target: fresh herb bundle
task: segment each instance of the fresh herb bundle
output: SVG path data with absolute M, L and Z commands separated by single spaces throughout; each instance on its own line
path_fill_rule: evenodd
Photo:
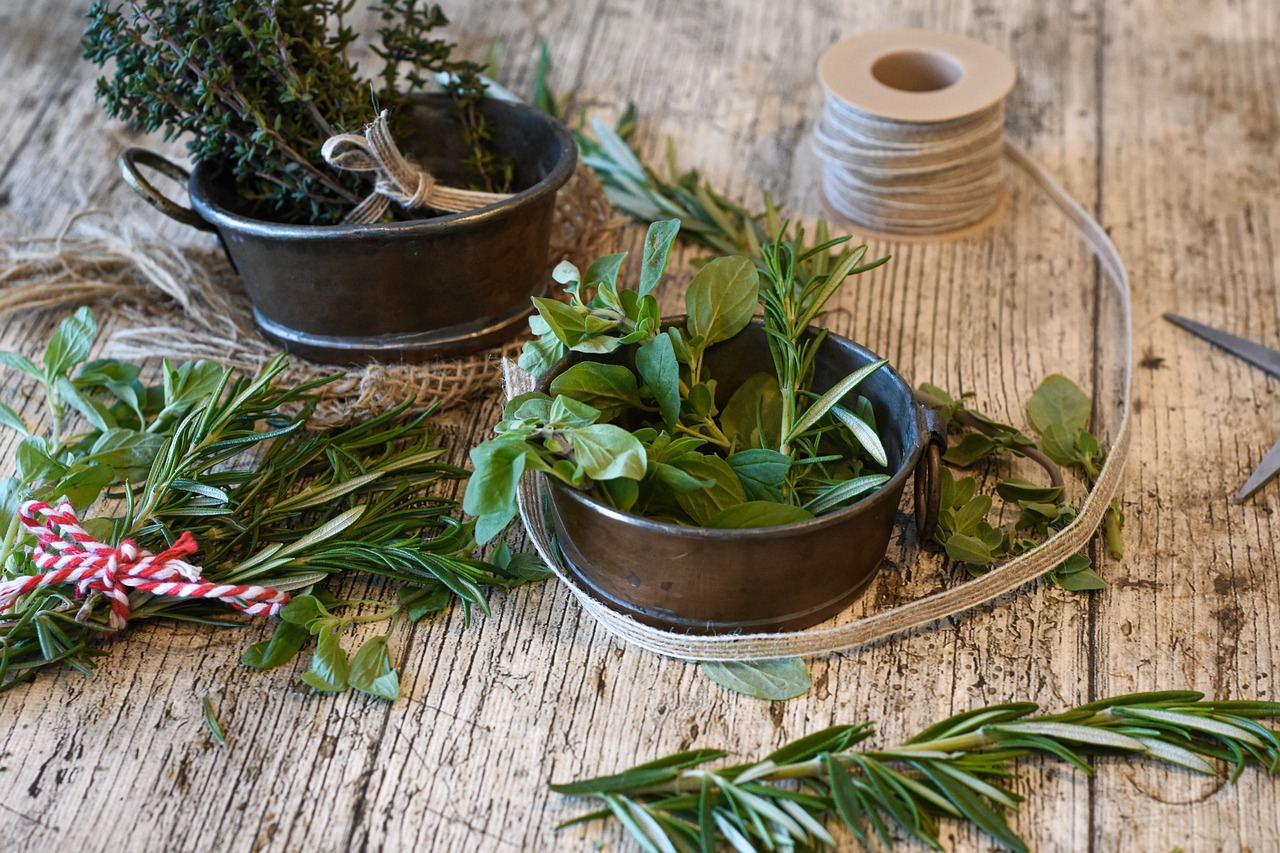
M 1033 549 L 1042 540 L 1075 520 L 1079 509 L 1065 498 L 1065 483 L 1060 466 L 1078 473 L 1091 488 L 1107 456 L 1097 437 L 1088 430 L 1092 405 L 1089 397 L 1067 377 L 1056 374 L 1046 378 L 1027 401 L 1026 413 L 1038 439 L 1008 424 L 996 421 L 966 405 L 969 394 L 956 398 L 936 386 L 923 384 L 916 393 L 923 402 L 940 410 L 959 441 L 953 442 L 942 459 L 949 465 L 962 469 L 1008 454 L 1032 459 L 1046 471 L 1050 482 L 1043 486 L 1018 477 L 1001 478 L 995 485 L 996 495 L 1019 511 L 1010 528 L 995 527 L 987 520 L 994 503 L 992 495 L 978 493 L 975 477 L 956 477 L 947 467 L 942 470 L 939 521 L 934 536 L 950 558 L 962 564 L 974 575 L 984 574 L 991 567 Z M 1053 582 L 1067 590 L 1084 591 L 1105 588 L 1105 581 L 1093 570 L 1091 557 L 1083 551 L 1068 558 L 1048 575 Z M 1117 503 L 1112 501 L 1096 534 L 1116 560 L 1124 555 L 1120 530 L 1124 520 Z
M 353 0 L 321 2 L 250 0 L 210 3 L 187 0 L 150 0 L 131 4 L 128 15 L 117 2 L 93 2 L 82 45 L 85 58 L 102 68 L 114 62 L 114 73 L 97 81 L 97 98 L 110 116 L 135 122 L 143 131 L 163 131 L 165 139 L 185 137 L 192 160 L 223 164 L 232 174 L 240 197 L 281 221 L 326 224 L 338 221 L 363 196 L 356 173 L 338 173 L 325 166 L 319 150 L 330 135 L 357 130 L 380 109 L 400 106 L 436 72 L 449 74 L 447 89 L 455 102 L 471 152 L 467 160 L 486 189 L 501 191 L 505 166 L 489 147 L 490 128 L 477 105 L 484 91 L 480 65 L 451 58 L 454 45 L 431 34 L 448 21 L 438 5 L 406 0 L 378 0 L 375 10 L 383 22 L 374 51 L 384 62 L 378 86 L 347 59 L 357 35 L 343 18 L 354 6 Z
M 101 543 L 130 539 L 153 553 L 169 547 L 181 532 L 191 531 L 200 547 L 195 559 L 207 580 L 221 584 L 249 584 L 289 591 L 306 590 L 336 574 L 354 571 L 382 576 L 402 585 L 400 601 L 372 616 L 336 617 L 334 612 L 363 602 L 338 602 L 320 592 L 294 599 L 274 639 L 246 652 L 245 663 L 263 669 L 291 660 L 310 633 L 321 637 L 314 670 L 336 665 L 338 630 L 355 622 L 419 620 L 459 599 L 466 610 L 489 607 L 482 586 L 509 587 L 541 574 L 540 564 L 499 547 L 486 562 L 475 558 L 472 526 L 453 517 L 456 503 L 432 494 L 436 483 L 466 478 L 466 471 L 443 462 L 447 453 L 424 413 L 410 417 L 405 404 L 357 424 L 334 430 L 308 431 L 317 387 L 337 377 L 292 387 L 275 384 L 287 363 L 279 356 L 252 378 L 237 378 L 232 371 L 205 361 L 165 368 L 161 386 L 143 386 L 138 367 L 111 360 L 87 360 L 97 327 L 92 312 L 85 307 L 59 325 L 39 364 L 17 353 L 0 353 L 0 361 L 44 386 L 52 424 L 47 435 L 34 434 L 16 412 L 0 403 L 0 421 L 24 436 L 16 451 L 17 474 L 0 481 L 0 516 L 5 523 L 0 549 L 4 580 L 33 574 L 27 550 L 33 540 L 19 525 L 18 510 L 23 501 L 69 499 L 81 512 L 83 528 Z M 109 631 L 102 595 L 75 601 L 64 587 L 50 586 L 28 592 L 0 617 L 0 686 L 63 662 L 87 673 L 100 650 L 91 641 Z M 132 620 L 166 617 L 227 625 L 225 608 L 211 603 L 135 592 L 130 597 Z M 377 678 L 390 664 L 373 646 L 352 664 L 367 677 L 320 677 L 331 690 L 353 686 L 389 696 L 385 680 L 375 689 Z M 85 432 L 70 433 L 70 425 L 84 421 Z
M 662 326 L 653 289 L 665 268 L 678 221 L 653 222 L 646 237 L 639 284 L 633 291 L 617 283 L 624 253 L 602 257 L 583 273 L 564 262 L 553 273 L 570 294 L 570 303 L 535 297 L 538 315 L 530 322 L 537 339 L 525 345 L 520 366 L 539 376 L 572 350 L 588 356 L 552 378 L 548 394 L 533 392 L 512 399 L 495 429 L 498 436 L 476 447 L 471 454 L 475 472 L 467 487 L 463 508 L 476 517 L 480 542 L 502 530 L 516 515 L 515 490 L 522 472 L 535 469 L 593 494 L 611 506 L 671 523 L 725 528 L 766 527 L 807 519 L 853 502 L 888 481 L 886 453 L 877 434 L 871 403 L 858 394 L 848 408 L 841 404 L 857 385 L 885 364 L 882 359 L 857 370 L 820 395 L 812 391 L 815 360 L 827 333 L 808 331 L 834 293 L 851 276 L 883 263 L 864 263 L 866 245 L 832 254 L 842 239 L 806 246 L 802 230 L 791 237 L 785 227 L 762 250 L 762 264 L 740 256 L 717 258 L 702 267 L 687 288 L 685 323 Z M 708 369 L 707 354 L 713 347 L 738 335 L 750 324 L 760 304 L 774 370 L 758 372 L 717 402 L 717 380 Z M 613 354 L 610 362 L 591 358 Z
M 674 853 L 730 848 L 739 851 L 830 848 L 837 842 L 823 822 L 836 818 L 862 843 L 876 836 L 887 847 L 892 847 L 894 825 L 933 849 L 941 850 L 939 818 L 971 822 L 1010 850 L 1027 851 L 1027 844 L 1009 827 L 1005 815 L 1023 798 L 1006 787 L 1016 760 L 1034 754 L 1057 757 L 1092 775 L 1084 756 L 1093 754 L 1143 756 L 1213 776 L 1218 773 L 1214 760 L 1234 765 L 1233 783 L 1248 764 L 1258 764 L 1274 775 L 1280 767 L 1280 736 L 1256 720 L 1280 716 L 1280 703 L 1256 701 L 1207 701 L 1195 691 L 1132 694 L 1093 702 L 1059 714 L 1032 716 L 1039 708 L 1031 702 L 997 705 L 958 714 L 932 726 L 895 748 L 855 749 L 875 733 L 871 724 L 830 727 L 787 744 L 757 762 L 712 768 L 701 766 L 726 756 L 723 750 L 702 749 L 679 753 L 608 776 L 550 787 L 561 794 L 599 798 L 606 808 L 563 823 L 560 827 L 613 816 L 648 853 Z

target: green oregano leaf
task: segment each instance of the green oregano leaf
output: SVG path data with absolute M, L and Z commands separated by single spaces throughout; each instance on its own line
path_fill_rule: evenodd
M 693 278 L 686 293 L 689 332 L 693 336 L 701 336 L 703 348 L 731 338 L 748 325 L 756 309 L 759 290 L 759 277 L 754 263 L 747 257 L 734 256 L 718 258 L 705 265 Z
M 25 436 L 30 435 L 30 431 L 21 416 L 9 406 L 0 402 L 0 424 L 16 431 Z
M 680 384 L 679 367 L 670 336 L 658 335 L 641 346 L 636 352 L 635 359 L 637 370 L 658 403 L 660 415 L 668 428 L 673 427 L 680 417 Z
M 269 670 L 282 665 L 293 659 L 310 636 L 309 631 L 303 626 L 282 620 L 278 625 L 270 640 L 253 644 L 242 653 L 241 662 L 248 667 L 259 670 Z
M 601 411 L 601 420 L 610 420 L 628 409 L 641 405 L 636 377 L 629 369 L 621 365 L 612 365 L 589 361 L 584 361 L 572 366 L 554 378 L 549 386 L 553 395 L 565 395 Z
M 812 519 L 814 515 L 809 510 L 787 504 L 764 500 L 746 502 L 726 508 L 709 519 L 706 526 L 710 528 L 729 529 L 742 529 L 778 526 Z
M 350 665 L 349 682 L 352 687 L 364 693 L 393 702 L 400 695 L 400 684 L 398 676 L 391 664 L 385 635 L 378 635 L 371 638 L 361 645 Z
M 44 365 L 47 379 L 51 380 L 55 377 L 66 374 L 69 369 L 87 359 L 97 332 L 96 318 L 90 308 L 81 306 L 73 315 L 62 320 L 48 343 L 44 357 Z
M 587 476 L 595 480 L 608 480 L 616 478 L 639 480 L 644 477 L 647 457 L 642 444 L 630 433 L 620 427 L 610 424 L 593 424 L 588 426 L 567 431 L 579 464 Z
M 648 294 L 659 281 L 667 263 L 671 247 L 680 227 L 680 221 L 675 219 L 652 222 L 646 234 L 640 280 L 637 292 L 641 296 Z
M 311 670 L 302 674 L 301 679 L 310 686 L 319 691 L 333 693 L 344 692 L 350 688 L 349 679 L 350 665 L 346 654 L 340 644 L 336 630 L 325 630 L 321 632 L 313 658 Z
M 1027 415 L 1032 426 L 1043 435 L 1050 426 L 1057 425 L 1072 433 L 1088 427 L 1091 411 L 1091 399 L 1071 380 L 1060 374 L 1053 374 L 1046 378 L 1031 396 L 1027 404 Z

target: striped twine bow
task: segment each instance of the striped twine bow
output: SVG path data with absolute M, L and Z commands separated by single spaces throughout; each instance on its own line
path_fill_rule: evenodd
M 55 508 L 44 502 L 31 500 L 23 504 L 18 515 L 25 528 L 39 540 L 32 554 L 35 566 L 44 573 L 20 577 L 0 584 L 0 613 L 10 608 L 20 596 L 38 588 L 58 584 L 75 584 L 78 597 L 99 591 L 111 601 L 110 630 L 122 629 L 131 615 L 127 588 L 159 596 L 216 599 L 252 615 L 275 615 L 290 599 L 289 593 L 259 586 L 217 584 L 201 580 L 200 569 L 182 560 L 199 549 L 192 535 L 186 530 L 171 547 L 154 554 L 138 547 L 132 540 L 125 540 L 116 548 L 96 541 L 80 525 L 72 505 L 65 500 Z M 87 618 L 86 609 L 82 609 L 78 619 Z

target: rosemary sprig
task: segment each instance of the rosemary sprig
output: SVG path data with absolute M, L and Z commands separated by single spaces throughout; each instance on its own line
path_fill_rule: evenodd
M 58 328 L 41 364 L 12 353 L 0 354 L 0 361 L 40 380 L 90 421 L 90 431 L 56 440 L 28 433 L 17 450 L 18 474 L 3 481 L 4 579 L 35 571 L 24 556 L 32 541 L 17 525 L 17 506 L 30 496 L 50 501 L 66 495 L 81 509 L 82 526 L 101 541 L 116 543 L 128 538 L 154 553 L 171 545 L 182 531 L 192 531 L 201 549 L 192 559 L 212 583 L 249 583 L 292 591 L 307 589 L 333 575 L 353 571 L 382 576 L 407 587 L 400 604 L 383 614 L 387 621 L 404 615 L 415 621 L 461 599 L 468 620 L 473 607 L 489 612 L 483 586 L 510 587 L 539 576 L 539 568 L 500 549 L 485 560 L 476 559 L 472 525 L 453 518 L 456 502 L 432 494 L 438 483 L 466 478 L 466 470 L 443 463 L 447 452 L 429 423 L 430 410 L 410 417 L 407 403 L 348 427 L 308 431 L 317 388 L 336 377 L 291 387 L 277 384 L 287 360 L 280 355 L 252 378 L 206 363 L 166 369 L 164 388 L 146 388 L 137 382 L 137 368 L 104 361 L 84 363 L 97 326 L 84 308 Z M 0 617 L 0 689 L 61 662 L 90 672 L 96 636 L 107 632 L 105 604 L 98 595 L 83 602 L 71 599 L 69 590 L 50 587 L 28 593 Z M 228 625 L 226 608 L 214 603 L 135 593 L 130 597 L 131 620 L 166 617 Z M 27 433 L 27 425 L 9 409 L 6 424 Z M 278 649 L 271 666 L 288 661 Z M 53 408 L 59 424 L 64 406 Z
M 712 768 L 702 766 L 727 755 L 721 750 L 702 749 L 677 754 L 613 775 L 550 787 L 560 794 L 598 798 L 606 807 L 566 822 L 561 827 L 613 815 L 644 850 L 654 853 L 715 850 L 727 846 L 739 851 L 834 847 L 837 843 L 825 824 L 835 818 L 864 843 L 873 836 L 892 847 L 895 826 L 932 848 L 941 850 L 938 819 L 969 821 L 1011 850 L 1027 851 L 1027 844 L 1007 825 L 1006 812 L 1016 811 L 1021 797 L 1006 787 L 1018 759 L 1035 754 L 1057 757 L 1092 775 L 1088 755 L 1142 756 L 1214 776 L 1220 773 L 1215 761 L 1233 766 L 1232 783 L 1248 764 L 1258 764 L 1273 775 L 1280 767 L 1280 736 L 1257 720 L 1280 716 L 1280 702 L 1205 700 L 1201 693 L 1186 690 L 1126 695 L 1090 703 L 1062 713 L 1036 716 L 1034 703 L 1010 703 L 972 710 L 941 721 L 900 745 L 886 749 L 855 748 L 875 733 L 871 724 L 835 726 L 790 742 L 758 762 Z

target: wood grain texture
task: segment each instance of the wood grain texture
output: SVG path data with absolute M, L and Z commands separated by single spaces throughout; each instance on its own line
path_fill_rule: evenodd
M 619 646 L 551 583 L 516 590 L 468 628 L 456 611 L 392 638 L 405 694 L 393 705 L 359 695 L 321 697 L 298 685 L 302 663 L 262 676 L 238 665 L 240 650 L 271 630 L 265 622 L 234 631 L 166 623 L 138 626 L 113 642 L 93 678 L 61 672 L 0 695 L 0 850 L 635 850 L 615 827 L 552 828 L 584 807 L 547 791 L 547 782 L 608 772 L 695 745 L 722 746 L 745 758 L 832 723 L 876 719 L 884 742 L 906 737 L 940 716 L 984 703 L 1029 699 L 1054 709 L 1133 689 L 1195 688 L 1218 698 L 1275 699 L 1280 645 L 1280 575 L 1274 530 L 1280 491 L 1273 485 L 1242 506 L 1230 498 L 1279 432 L 1277 381 L 1198 342 L 1159 318 L 1166 309 L 1280 345 L 1279 247 L 1280 14 L 1272 0 L 1073 0 L 1058 4 L 997 0 L 904 0 L 900 3 L 635 0 L 476 0 L 450 8 L 452 35 L 474 57 L 502 38 L 504 82 L 527 93 L 541 40 L 552 49 L 554 85 L 608 120 L 634 101 L 641 117 L 640 144 L 656 164 L 670 135 L 683 163 L 750 206 L 763 188 L 806 221 L 822 214 L 808 133 L 822 101 L 813 73 L 818 55 L 841 36 L 884 26 L 922 26 L 970 34 L 1009 54 L 1020 72 L 1006 126 L 1111 232 L 1131 270 L 1139 367 L 1134 385 L 1135 445 L 1123 493 L 1127 554 L 1120 562 L 1097 555 L 1110 588 L 1086 597 L 1038 583 L 974 613 L 852 654 L 813 662 L 814 690 L 791 703 L 766 703 L 726 693 L 690 665 Z M 890 358 L 908 378 L 973 392 L 994 415 L 1020 421 L 1023 400 L 1047 373 L 1064 372 L 1094 390 L 1105 429 L 1115 381 L 1101 365 L 1118 344 L 1091 256 L 1032 188 L 1012 176 L 1004 216 L 992 230 L 962 241 L 910 243 L 869 236 L 873 251 L 895 258 L 848 291 L 829 324 Z M 102 116 L 91 99 L 95 70 L 77 58 L 82 9 L 56 0 L 0 4 L 0 208 L 36 233 L 51 233 L 86 204 L 186 245 L 209 247 L 208 238 L 164 222 L 121 184 L 111 158 L 138 137 Z M 1051 762 L 1030 763 L 1015 790 L 1029 799 L 1012 824 L 1038 850 L 1280 850 L 1280 801 L 1275 780 L 1251 770 L 1235 786 L 1143 763 L 1103 760 L 1091 779 Z M 850 616 L 878 610 L 964 578 L 903 534 L 892 544 L 885 572 Z M 40 312 L 0 318 L 0 348 L 35 352 L 58 318 Z M 500 405 L 495 395 L 442 420 L 457 451 L 482 437 Z M 949 850 L 992 850 L 990 839 L 949 822 L 943 832 Z M 7 376 L 0 399 L 32 418 L 39 403 Z M 226 748 L 211 740 L 200 713 L 208 696 L 229 734 Z M 679 308 L 689 252 L 661 293 L 665 308 Z M 388 591 L 351 580 L 344 592 L 379 598 Z M 2 436 L 0 451 L 10 465 L 14 437 Z

